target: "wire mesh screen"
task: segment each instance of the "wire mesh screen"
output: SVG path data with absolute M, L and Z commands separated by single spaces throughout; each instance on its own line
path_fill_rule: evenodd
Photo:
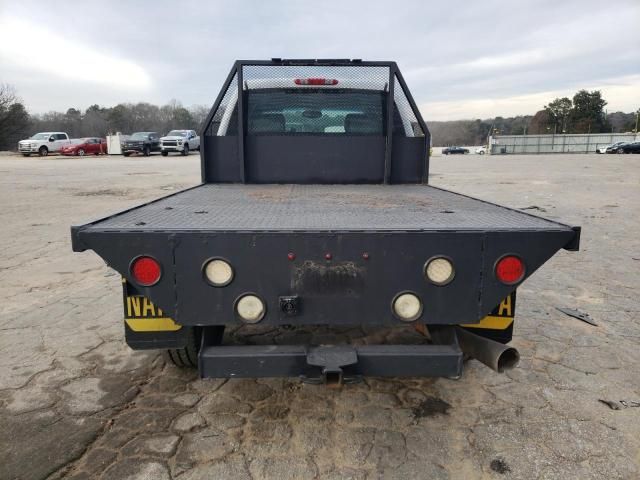
M 213 117 L 205 132 L 205 135 L 214 136 L 232 136 L 237 135 L 237 108 L 238 76 L 236 72 L 226 90 L 220 104 L 215 112 Z
M 388 89 L 389 68 L 376 66 L 307 66 L 285 65 L 280 66 L 248 65 L 243 67 L 243 87 L 246 92 L 246 127 L 248 135 L 360 135 L 385 136 L 385 93 Z
M 314 79 L 339 80 L 337 86 L 341 85 L 347 88 L 359 88 L 383 91 L 388 90 L 389 68 L 385 66 L 358 66 L 330 65 L 244 65 L 243 70 L 243 78 L 245 89 L 259 88 L 266 83 L 275 88 L 282 88 L 302 86 L 305 81 Z
M 394 135 L 402 135 L 408 137 L 424 136 L 424 132 L 419 123 L 415 113 L 412 108 L 405 92 L 396 76 L 394 76 L 394 103 L 399 115 L 394 115 Z M 398 122 L 401 122 L 399 126 Z

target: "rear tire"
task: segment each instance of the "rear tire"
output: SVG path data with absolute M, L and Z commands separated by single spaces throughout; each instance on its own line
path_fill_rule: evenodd
M 41 148 L 40 146 L 39 152 L 38 150 L 39 156 L 44 157 L 48 156 L 49 150 L 48 152 L 48 148 L 44 146 L 42 146 Z
M 22 155 L 25 157 L 30 157 L 31 154 L 29 153 L 23 153 Z
M 125 152 L 124 151 L 123 156 L 128 157 L 130 156 L 130 153 L 129 152 Z
M 168 349 L 163 352 L 166 361 L 180 368 L 198 368 L 198 354 L 200 346 L 200 338 L 201 334 L 197 333 L 194 327 L 182 327 L 185 328 L 189 328 L 189 332 L 187 340 L 187 347 L 176 349 Z

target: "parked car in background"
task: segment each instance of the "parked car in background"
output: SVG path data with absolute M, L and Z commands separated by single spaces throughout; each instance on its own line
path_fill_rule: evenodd
M 618 142 L 600 147 L 596 148 L 596 153 L 602 154 L 607 153 L 614 153 L 607 150 L 609 149 L 615 149 L 619 146 L 623 145 L 628 142 L 626 142 L 620 141 L 622 142 Z
M 126 157 L 133 153 L 141 153 L 148 157 L 152 152 L 156 152 L 160 151 L 160 135 L 156 132 L 138 132 L 134 133 L 121 143 L 122 154 Z
M 450 146 L 452 147 L 447 147 L 442 149 L 442 154 L 446 155 L 453 154 L 468 154 L 469 152 L 470 151 L 466 148 L 457 146 Z
M 70 145 L 65 146 L 59 151 L 63 155 L 83 156 L 89 154 L 99 155 L 100 154 L 107 154 L 107 148 L 106 139 L 96 138 L 98 137 L 89 137 L 81 139 L 72 140 Z
M 166 156 L 171 152 L 180 153 L 183 155 L 188 155 L 190 150 L 199 150 L 200 146 L 200 138 L 194 130 L 172 130 L 165 137 L 160 138 L 161 146 L 161 155 Z
M 48 154 L 60 151 L 62 147 L 71 143 L 67 134 L 63 132 L 41 132 L 35 134 L 27 140 L 21 140 L 18 144 L 18 150 L 26 157 L 36 153 L 41 156 L 47 156 Z
M 640 142 L 634 142 L 630 143 L 624 143 L 615 147 L 611 148 L 611 152 L 608 148 L 607 153 L 630 154 L 640 154 Z
M 484 146 L 477 148 L 475 151 L 476 155 L 477 154 L 483 155 L 486 154 L 487 150 L 485 146 Z
M 607 147 L 606 146 L 605 153 L 610 154 L 618 153 L 618 148 L 622 147 L 624 145 L 629 142 L 620 142 L 616 143 Z

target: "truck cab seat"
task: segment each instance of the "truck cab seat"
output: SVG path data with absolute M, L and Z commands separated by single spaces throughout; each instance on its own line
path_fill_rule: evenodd
M 285 118 L 283 114 L 260 114 L 249 118 L 248 132 L 253 134 L 260 133 L 285 133 Z
M 345 116 L 345 133 L 350 134 L 383 134 L 380 130 L 380 121 L 363 114 L 358 114 L 350 113 Z

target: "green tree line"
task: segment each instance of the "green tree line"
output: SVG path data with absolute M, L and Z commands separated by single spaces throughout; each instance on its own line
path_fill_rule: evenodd
M 532 116 L 521 116 L 506 118 L 500 117 L 482 120 L 466 120 L 443 122 L 428 122 L 432 135 L 434 146 L 462 145 L 478 145 L 486 143 L 489 133 L 507 135 L 536 134 L 551 134 L 610 133 L 628 132 L 635 130 L 636 114 L 619 112 L 607 114 L 605 110 L 607 103 L 599 90 L 592 91 L 580 90 L 571 99 L 567 97 L 555 98 Z

